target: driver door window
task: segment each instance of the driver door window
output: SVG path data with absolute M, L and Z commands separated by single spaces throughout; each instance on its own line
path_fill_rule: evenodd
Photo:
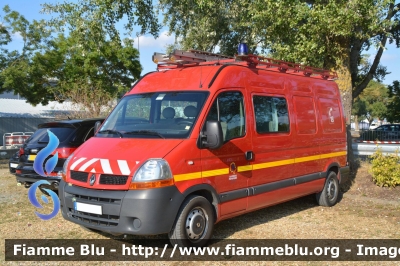
M 232 139 L 241 137 L 245 135 L 245 117 L 243 99 L 243 95 L 239 92 L 234 92 L 224 92 L 220 94 L 214 102 L 210 109 L 209 113 L 206 120 L 209 121 L 220 121 L 223 133 L 223 141 L 226 142 Z

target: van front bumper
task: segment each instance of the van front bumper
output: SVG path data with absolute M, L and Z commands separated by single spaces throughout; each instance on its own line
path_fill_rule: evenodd
M 69 184 L 61 180 L 59 188 L 59 195 L 62 214 L 65 219 L 83 226 L 89 228 L 102 231 L 113 234 L 151 235 L 169 233 L 171 230 L 180 207 L 184 199 L 184 197 L 175 186 L 152 189 L 122 191 L 89 189 Z M 89 204 L 88 212 L 79 211 L 76 206 L 80 203 Z M 95 210 L 100 211 L 100 214 L 91 213 L 90 205 Z

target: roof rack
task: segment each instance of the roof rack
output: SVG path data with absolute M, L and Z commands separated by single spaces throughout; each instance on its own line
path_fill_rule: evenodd
M 283 61 L 251 54 L 247 55 L 237 55 L 233 57 L 218 54 L 195 50 L 184 51 L 182 50 L 175 50 L 170 54 L 168 55 L 160 53 L 154 53 L 152 59 L 157 65 L 157 70 L 162 70 L 201 65 L 211 65 L 229 63 L 243 64 L 244 62 L 251 67 L 263 68 L 274 71 L 291 74 L 302 74 L 307 77 L 314 77 L 331 80 L 339 78 L 338 77 L 336 72 L 324 69 L 307 66 L 301 64 Z

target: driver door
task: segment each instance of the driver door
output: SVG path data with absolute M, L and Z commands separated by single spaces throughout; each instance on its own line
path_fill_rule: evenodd
M 201 149 L 202 167 L 202 174 L 204 181 L 212 185 L 216 190 L 220 199 L 220 215 L 222 216 L 246 210 L 247 209 L 248 181 L 251 176 L 251 170 L 247 172 L 246 167 L 251 163 L 245 159 L 245 152 L 251 150 L 251 142 L 250 138 L 246 133 L 246 127 L 245 102 L 243 93 L 238 90 L 231 90 L 227 91 L 222 91 L 214 100 L 207 114 L 206 121 L 220 121 L 222 127 L 224 143 L 221 148 L 215 150 L 205 149 Z

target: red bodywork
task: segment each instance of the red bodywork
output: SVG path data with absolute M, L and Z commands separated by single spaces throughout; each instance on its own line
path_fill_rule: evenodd
M 127 95 L 158 91 L 208 91 L 209 95 L 188 139 L 163 139 L 107 138 L 93 137 L 78 149 L 69 163 L 69 169 L 90 172 L 98 175 L 111 170 L 113 174 L 121 174 L 129 169 L 129 177 L 127 185 L 101 185 L 97 183 L 90 187 L 89 181 L 85 183 L 70 179 L 68 170 L 66 181 L 78 186 L 94 189 L 117 190 L 128 190 L 130 181 L 136 170 L 149 158 L 162 158 L 167 161 L 174 176 L 175 186 L 183 193 L 197 184 L 209 184 L 215 191 L 215 197 L 223 197 L 224 193 L 308 175 L 327 172 L 329 170 L 336 171 L 339 176 L 339 168 L 346 166 L 347 160 L 345 119 L 337 85 L 332 81 L 258 68 L 252 68 L 245 64 L 234 66 L 197 66 L 150 73 L 143 77 Z M 230 90 L 239 91 L 243 94 L 246 117 L 246 132 L 244 137 L 230 140 L 217 150 L 200 149 L 197 144 L 198 138 L 211 105 L 219 93 Z M 256 194 L 217 204 L 217 221 L 298 197 L 319 192 L 323 189 L 325 178 L 320 178 L 305 183 L 271 191 L 267 193 Z M 290 131 L 283 133 L 258 134 L 255 125 L 255 116 L 252 99 L 254 95 L 262 95 L 284 97 L 288 104 Z M 253 159 L 247 161 L 244 155 L 248 150 L 254 153 Z M 230 168 L 233 162 L 236 169 Z

